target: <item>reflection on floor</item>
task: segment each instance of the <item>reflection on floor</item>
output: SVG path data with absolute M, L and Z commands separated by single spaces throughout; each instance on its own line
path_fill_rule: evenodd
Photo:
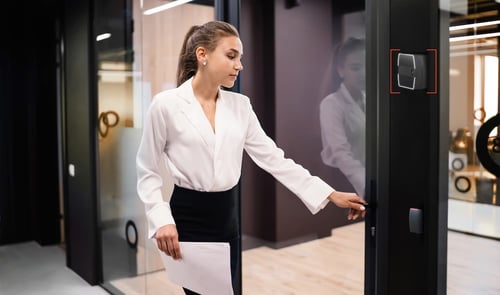
M 483 236 L 495 238 L 500 238 L 500 206 L 466 201 L 453 199 L 449 199 L 448 218 L 448 225 L 449 229 L 460 231 L 460 232 L 471 233 Z

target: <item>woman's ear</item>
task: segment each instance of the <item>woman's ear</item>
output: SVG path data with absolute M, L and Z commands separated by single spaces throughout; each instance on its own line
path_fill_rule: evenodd
M 198 47 L 195 52 L 197 59 L 198 63 L 201 63 L 206 60 L 206 49 L 203 47 Z

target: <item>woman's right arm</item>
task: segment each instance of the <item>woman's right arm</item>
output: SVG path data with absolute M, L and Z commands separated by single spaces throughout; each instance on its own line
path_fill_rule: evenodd
M 146 214 L 148 225 L 148 238 L 154 238 L 160 228 L 166 225 L 175 225 L 170 208 L 169 203 L 164 200 L 161 189 L 163 182 L 160 171 L 160 165 L 164 165 L 164 151 L 167 139 L 167 120 L 166 111 L 162 106 L 160 99 L 154 99 L 150 106 L 144 121 L 142 139 L 136 157 L 137 185 L 137 191 L 139 196 L 145 207 Z
M 321 134 L 323 147 L 321 153 L 323 163 L 329 166 L 339 168 L 343 174 L 347 177 L 359 195 L 364 195 L 364 184 L 365 170 L 364 166 L 359 160 L 354 157 L 353 149 L 346 134 L 344 125 L 345 107 L 332 95 L 330 95 L 322 101 L 320 105 L 320 120 Z
M 136 158 L 137 180 L 137 188 L 138 194 L 145 206 L 146 215 L 148 224 L 148 237 L 156 239 L 158 249 L 175 259 L 181 258 L 177 229 L 171 211 L 169 203 L 163 199 L 161 188 L 163 183 L 160 171 L 160 165 L 165 164 L 163 155 L 167 139 L 167 114 L 159 99 L 154 99 L 145 118 L 142 137 Z

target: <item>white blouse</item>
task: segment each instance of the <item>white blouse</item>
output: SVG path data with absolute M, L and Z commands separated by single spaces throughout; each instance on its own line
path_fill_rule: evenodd
M 344 84 L 341 85 L 338 91 L 325 97 L 320 104 L 320 115 L 321 131 L 323 147 L 321 154 L 322 159 L 325 164 L 330 166 L 339 168 L 348 179 L 353 186 L 359 196 L 364 196 L 365 190 L 365 113 L 361 106 L 355 102 Z M 366 99 L 363 93 L 363 105 Z
M 156 95 L 149 108 L 145 119 L 141 141 L 136 158 L 138 195 L 144 203 L 148 222 L 148 236 L 152 238 L 160 227 L 169 224 L 175 224 L 168 201 L 164 200 L 161 192 L 162 182 L 159 166 L 165 163 L 162 153 L 166 154 L 167 170 L 171 175 L 175 184 L 188 189 L 211 192 L 229 190 L 238 183 L 241 173 L 243 149 L 257 165 L 272 175 L 301 199 L 313 215 L 326 206 L 328 202 L 328 196 L 335 190 L 319 178 L 310 174 L 305 168 L 284 156 L 284 151 L 277 147 L 273 140 L 265 134 L 253 110 L 248 96 L 220 89 L 216 104 L 215 125 L 215 134 L 212 128 L 193 92 L 191 78 L 177 88 L 165 91 Z

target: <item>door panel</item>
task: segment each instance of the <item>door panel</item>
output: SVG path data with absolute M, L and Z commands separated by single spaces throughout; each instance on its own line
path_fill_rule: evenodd
M 367 101 L 368 148 L 367 163 L 368 200 L 374 207 L 368 213 L 366 225 L 366 283 L 365 294 L 444 294 L 446 290 L 446 238 L 447 198 L 445 185 L 447 173 L 446 140 L 447 128 L 447 96 L 443 86 L 447 84 L 445 78 L 437 76 L 443 48 L 440 44 L 440 19 L 438 3 L 434 1 L 370 1 L 369 13 L 370 23 L 375 24 L 368 33 L 367 82 L 367 93 L 375 94 L 377 99 Z M 421 232 L 410 232 L 410 213 L 421 212 Z M 413 58 L 418 66 L 406 66 L 403 61 L 404 56 Z M 409 86 L 404 83 L 409 74 L 415 83 Z M 421 68 L 426 77 L 418 76 Z M 420 80 L 425 85 L 419 88 Z M 423 64 L 417 64 L 421 57 Z

